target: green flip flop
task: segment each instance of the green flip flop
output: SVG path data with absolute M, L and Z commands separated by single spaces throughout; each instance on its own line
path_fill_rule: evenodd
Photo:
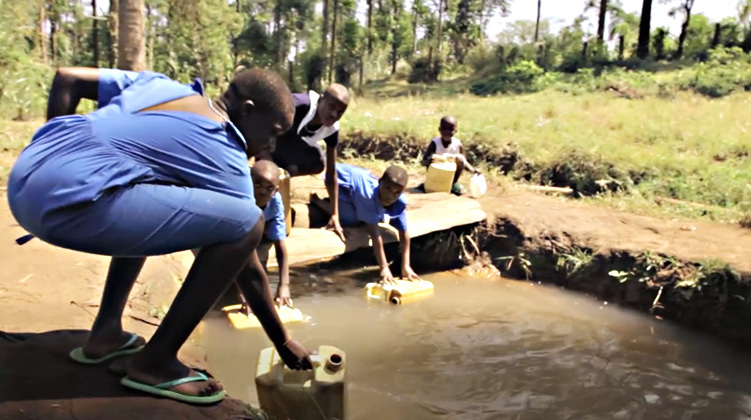
M 113 358 L 133 354 L 139 352 L 145 346 L 133 346 L 139 337 L 136 333 L 131 333 L 131 337 L 126 342 L 111 353 L 97 359 L 92 359 L 85 356 L 83 352 L 83 347 L 74 348 L 70 353 L 70 357 L 75 361 L 82 364 L 92 365 L 100 363 Z
M 223 390 L 215 394 L 207 396 L 194 396 L 182 394 L 168 389 L 186 383 L 202 381 L 208 381 L 210 377 L 200 372 L 196 372 L 198 376 L 190 376 L 172 381 L 168 381 L 157 385 L 148 385 L 133 380 L 126 376 L 119 382 L 124 386 L 137 390 L 159 396 L 172 399 L 177 401 L 195 404 L 213 404 L 222 401 L 226 396 L 226 392 Z

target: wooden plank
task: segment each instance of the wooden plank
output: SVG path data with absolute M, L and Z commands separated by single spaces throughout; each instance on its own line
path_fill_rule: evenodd
M 478 201 L 472 199 L 439 193 L 433 194 L 410 194 L 407 213 L 409 230 L 411 237 L 417 237 L 462 226 L 482 222 L 487 218 Z M 293 227 L 291 235 L 287 238 L 286 243 L 291 265 L 301 265 L 325 261 L 360 248 L 370 247 L 370 238 L 365 228 L 345 228 L 346 245 L 333 232 L 322 229 L 314 229 Z M 398 242 L 398 233 L 392 228 L 382 226 L 381 231 L 385 243 Z M 189 268 L 192 263 L 193 255 L 188 251 L 172 255 Z M 269 250 L 268 267 L 276 267 L 277 263 L 273 247 Z

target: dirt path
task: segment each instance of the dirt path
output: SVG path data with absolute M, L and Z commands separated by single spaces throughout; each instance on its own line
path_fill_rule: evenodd
M 107 364 L 97 367 L 84 367 L 68 360 L 67 353 L 84 341 L 96 313 L 108 265 L 108 258 L 70 251 L 54 247 L 35 239 L 20 247 L 13 241 L 26 233 L 15 223 L 4 195 L 0 201 L 0 264 L 0 365 L 4 366 L 0 379 L 0 419 L 134 419 L 138 418 L 163 419 L 194 419 L 255 418 L 247 415 L 243 402 L 231 399 L 211 408 L 198 408 L 172 401 L 152 398 L 126 389 L 119 385 L 119 377 L 109 372 Z M 167 257 L 158 257 L 149 259 L 129 301 L 123 327 L 147 337 L 152 335 L 178 288 L 177 280 L 186 273 L 181 264 Z M 180 359 L 194 366 L 207 367 L 207 360 L 201 348 L 190 341 L 181 350 Z
M 541 195 L 519 189 L 509 192 L 493 191 L 481 200 L 483 207 L 488 214 L 497 218 L 504 218 L 521 227 L 524 235 L 529 241 L 542 242 L 554 240 L 565 246 L 573 245 L 590 248 L 597 254 L 608 255 L 619 252 L 638 253 L 649 251 L 666 254 L 681 260 L 698 262 L 713 259 L 728 263 L 741 274 L 751 276 L 751 230 L 741 228 L 735 225 L 691 220 L 666 220 L 631 214 L 597 206 Z

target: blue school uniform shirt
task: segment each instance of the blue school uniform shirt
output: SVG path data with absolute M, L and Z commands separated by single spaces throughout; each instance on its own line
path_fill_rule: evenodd
M 23 150 L 9 178 L 8 197 L 16 217 L 26 225 L 41 227 L 54 223 L 54 210 L 97 200 L 108 189 L 140 183 L 160 183 L 206 189 L 255 202 L 247 160 L 245 139 L 231 122 L 220 123 L 193 113 L 174 111 L 138 111 L 159 104 L 195 94 L 204 95 L 200 80 L 190 85 L 177 82 L 160 73 L 145 71 L 140 73 L 110 69 L 99 69 L 98 109 L 90 114 L 57 117 L 48 122 L 35 133 L 30 144 Z
M 347 164 L 336 165 L 339 193 L 339 211 L 340 223 L 344 226 L 353 226 L 361 222 L 372 224 L 383 222 L 388 218 L 391 225 L 399 231 L 407 231 L 407 219 L 406 212 L 407 200 L 405 194 L 401 194 L 397 201 L 385 209 L 379 199 L 379 188 L 378 179 L 367 170 L 359 167 Z
M 265 235 L 267 239 L 273 242 L 285 239 L 286 237 L 286 231 L 285 210 L 282 198 L 280 192 L 276 192 L 272 198 L 263 209 L 263 214 L 265 221 Z

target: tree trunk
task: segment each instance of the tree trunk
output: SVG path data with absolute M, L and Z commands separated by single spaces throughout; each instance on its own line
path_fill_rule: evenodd
M 47 38 L 45 32 L 45 23 L 47 19 L 46 8 L 46 2 L 42 1 L 40 4 L 39 15 L 39 30 L 38 34 L 40 47 L 40 52 L 41 58 L 44 63 L 48 62 L 47 47 Z
M 373 49 L 373 45 L 372 24 L 373 0 L 367 0 L 367 38 L 368 36 L 367 43 L 367 48 L 368 58 L 372 53 Z
M 648 58 L 649 52 L 650 32 L 651 20 L 652 0 L 643 0 L 642 5 L 642 10 L 640 20 L 639 34 L 637 50 L 637 56 L 642 59 Z
M 751 51 L 751 25 L 747 30 L 746 35 L 741 45 L 741 47 L 745 53 L 750 53 Z
M 417 48 L 417 33 L 419 22 L 419 14 L 415 12 L 413 18 L 413 29 L 412 33 L 413 37 L 412 48 L 412 52 L 413 56 L 416 52 Z
M 93 63 L 94 67 L 99 68 L 99 42 L 98 19 L 97 0 L 92 0 L 92 15 L 93 19 L 92 28 L 92 43 Z
M 323 14 L 321 34 L 321 61 L 322 65 L 321 72 L 322 78 L 327 74 L 326 69 L 328 62 L 328 56 L 327 52 L 328 48 L 328 30 L 329 0 L 323 0 L 323 9 L 322 14 Z
M 714 36 L 712 41 L 711 48 L 716 48 L 721 42 L 721 37 L 722 27 L 720 23 L 717 23 L 715 26 Z
M 623 60 L 624 58 L 625 44 L 625 36 L 620 34 L 619 39 L 618 50 L 618 54 L 619 60 Z
M 333 12 L 332 19 L 331 40 L 330 59 L 328 75 L 328 80 L 330 84 L 334 81 L 333 76 L 333 72 L 335 64 L 336 48 L 336 42 L 337 32 L 336 30 L 339 11 L 339 0 L 333 0 Z
M 109 25 L 111 43 L 111 47 L 109 65 L 110 68 L 115 68 L 118 61 L 119 51 L 119 0 L 110 0 Z
M 360 56 L 359 65 L 359 78 L 358 89 L 359 93 L 362 93 L 363 86 L 364 72 L 364 61 L 363 56 Z
M 605 26 L 605 22 L 607 14 L 608 0 L 600 0 L 599 13 L 597 36 L 600 46 L 604 45 Z
M 281 27 L 281 23 L 282 7 L 281 0 L 277 0 L 276 5 L 274 9 L 274 19 L 275 41 L 276 47 L 275 51 L 276 53 L 276 66 L 278 70 L 282 70 L 284 61 L 283 52 L 283 33 Z
M 239 13 L 241 12 L 241 1 L 239 0 L 237 0 L 235 1 L 236 5 L 236 12 Z
M 146 5 L 146 35 L 147 39 L 146 42 L 147 46 L 146 57 L 147 68 L 154 68 L 155 59 L 154 54 L 156 31 L 154 27 L 154 22 L 152 22 L 152 9 L 150 5 Z
M 536 44 L 539 40 L 539 31 L 541 15 L 541 0 L 537 0 L 537 10 L 536 21 L 535 30 L 534 41 Z
M 118 68 L 124 70 L 141 71 L 146 68 L 145 57 L 144 18 L 144 0 L 119 0 L 119 23 Z
M 57 61 L 56 35 L 58 22 L 53 16 L 50 16 L 50 29 L 49 40 L 51 59 L 51 64 L 55 65 Z
M 586 64 L 588 61 L 588 51 L 589 43 L 585 41 L 584 43 L 583 41 L 581 57 L 583 65 L 587 65 Z
M 439 0 L 439 11 L 438 9 L 439 15 L 438 19 L 437 38 L 437 52 L 440 57 L 442 47 L 442 43 L 443 33 L 442 35 L 443 27 L 443 18 L 444 0 Z
M 391 75 L 395 74 L 398 60 L 398 48 L 399 46 L 396 41 L 396 33 L 399 29 L 399 17 L 400 13 L 398 1 L 392 1 L 392 40 L 391 63 Z
M 685 0 L 686 2 L 684 6 L 685 15 L 685 19 L 681 26 L 681 31 L 678 42 L 678 47 L 675 55 L 677 59 L 680 59 L 683 55 L 685 41 L 687 36 L 688 28 L 690 23 L 692 7 L 693 7 L 694 0 Z

